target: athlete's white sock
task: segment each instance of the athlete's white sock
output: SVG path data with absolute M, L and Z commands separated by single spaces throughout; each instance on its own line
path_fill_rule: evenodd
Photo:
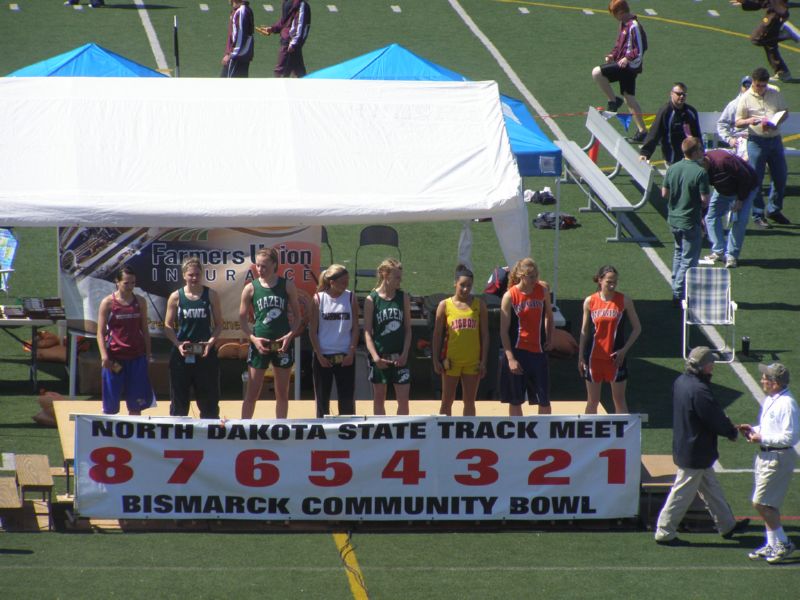
M 775 546 L 778 539 L 775 531 L 767 529 L 766 532 L 767 539 L 767 543 L 770 547 L 774 547 Z
M 788 538 L 784 531 L 783 527 L 780 527 L 774 531 L 774 534 L 778 541 L 779 541 L 785 544 L 788 542 Z

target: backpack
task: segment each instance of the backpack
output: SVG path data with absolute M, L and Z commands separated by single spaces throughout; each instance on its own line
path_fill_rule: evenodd
M 543 213 L 539 213 L 533 220 L 532 224 L 538 229 L 556 229 L 556 220 L 554 212 L 545 212 Z M 580 225 L 575 217 L 566 213 L 559 213 L 559 229 L 570 229 L 579 227 Z
M 484 290 L 484 294 L 489 294 L 501 298 L 506 291 L 508 286 L 509 268 L 508 266 L 504 267 L 495 267 L 492 272 L 489 278 L 486 286 Z

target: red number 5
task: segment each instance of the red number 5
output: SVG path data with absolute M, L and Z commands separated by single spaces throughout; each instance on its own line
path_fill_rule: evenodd
M 334 487 L 346 484 L 352 479 L 353 472 L 351 466 L 345 462 L 330 460 L 331 459 L 348 459 L 351 453 L 346 450 L 338 450 L 334 451 L 311 451 L 311 470 L 317 472 L 321 471 L 332 470 L 331 478 L 321 475 L 310 475 L 308 478 L 312 484 L 322 487 Z

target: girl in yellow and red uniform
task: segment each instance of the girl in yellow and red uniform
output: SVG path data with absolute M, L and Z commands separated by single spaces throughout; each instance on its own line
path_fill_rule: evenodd
M 433 340 L 433 370 L 442 377 L 442 394 L 440 414 L 451 416 L 453 402 L 459 381 L 461 381 L 465 416 L 475 416 L 475 403 L 479 382 L 486 374 L 486 363 L 488 351 L 488 315 L 485 303 L 472 295 L 473 273 L 465 265 L 458 265 L 455 274 L 455 295 L 440 302 L 437 308 Z
M 618 272 L 612 265 L 602 266 L 594 277 L 594 281 L 598 284 L 598 291 L 585 299 L 583 307 L 583 318 L 579 348 L 579 371 L 586 380 L 587 394 L 586 414 L 596 414 L 601 395 L 601 383 L 608 382 L 611 386 L 616 413 L 628 413 L 625 395 L 628 374 L 626 362 L 627 352 L 640 335 L 641 327 L 633 302 L 630 298 L 617 291 Z M 625 330 L 627 320 L 631 325 L 631 333 L 626 341 Z

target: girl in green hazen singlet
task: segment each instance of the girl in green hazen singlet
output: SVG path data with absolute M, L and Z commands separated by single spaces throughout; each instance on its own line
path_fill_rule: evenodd
M 274 376 L 276 403 L 276 419 L 286 419 L 288 411 L 288 394 L 293 357 L 291 342 L 302 330 L 303 324 L 294 281 L 277 276 L 278 254 L 274 248 L 262 248 L 256 254 L 256 266 L 259 277 L 244 287 L 241 298 L 239 315 L 241 329 L 250 341 L 248 356 L 248 387 L 242 407 L 242 419 L 249 419 L 253 416 L 256 402 L 260 395 L 266 369 L 271 363 Z M 295 328 L 291 328 L 288 316 L 290 310 L 296 317 Z M 251 310 L 254 316 L 254 325 L 250 323 Z
M 365 300 L 364 309 L 364 321 L 365 341 L 370 357 L 370 365 L 369 378 L 373 385 L 374 415 L 385 415 L 385 403 L 388 384 L 393 384 L 398 405 L 398 415 L 409 415 L 410 371 L 407 364 L 412 335 L 409 296 L 399 289 L 402 278 L 402 264 L 394 259 L 386 259 L 378 266 L 378 285 Z

